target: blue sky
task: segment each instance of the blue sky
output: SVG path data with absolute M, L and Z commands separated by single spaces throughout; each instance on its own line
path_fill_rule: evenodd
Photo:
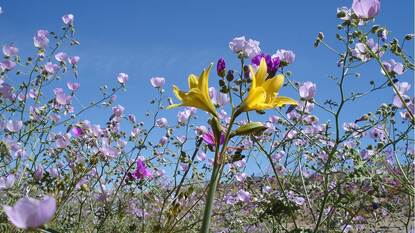
M 236 68 L 237 60 L 228 47 L 229 41 L 234 37 L 243 35 L 260 41 L 262 50 L 272 54 L 278 49 L 290 49 L 296 53 L 296 62 L 290 66 L 294 79 L 300 81 L 311 81 L 317 84 L 317 98 L 321 103 L 325 99 L 338 95 L 334 82 L 328 79 L 328 75 L 339 75 L 335 55 L 323 47 L 315 49 L 312 45 L 318 32 L 324 32 L 328 43 L 337 48 L 341 45 L 335 40 L 336 26 L 340 21 L 336 19 L 336 8 L 343 6 L 351 6 L 351 0 L 333 1 L 247 1 L 243 0 L 219 1 L 90 1 L 73 0 L 57 1 L 52 0 L 40 1 L 15 0 L 0 2 L 4 12 L 0 17 L 0 44 L 14 42 L 24 55 L 32 54 L 36 51 L 33 46 L 32 37 L 38 29 L 59 30 L 61 25 L 61 16 L 68 13 L 75 14 L 76 37 L 82 42 L 80 46 L 66 50 L 70 55 L 79 55 L 81 59 L 79 66 L 81 88 L 79 92 L 81 101 L 85 104 L 99 96 L 98 85 L 109 84 L 115 85 L 115 77 L 120 72 L 128 73 L 130 78 L 127 87 L 128 91 L 119 95 L 118 102 L 140 119 L 149 107 L 148 101 L 156 93 L 151 87 L 148 80 L 153 76 L 165 76 L 167 81 L 167 94 L 171 96 L 171 85 L 176 84 L 186 90 L 187 74 L 198 73 L 211 62 L 215 62 L 219 57 L 223 57 Z M 414 1 L 408 0 L 395 1 L 391 0 L 383 0 L 380 14 L 376 19 L 376 24 L 387 25 L 390 31 L 390 37 L 402 38 L 406 33 L 413 33 L 414 23 Z M 388 89 L 371 96 L 355 104 L 346 106 L 345 120 L 353 120 L 369 109 L 375 112 L 375 106 L 392 100 L 393 92 Z M 372 61 L 361 70 L 361 77 L 349 80 L 346 86 L 355 90 L 364 90 L 369 87 L 369 80 L 381 81 L 385 79 Z M 413 83 L 413 72 L 406 72 L 400 80 Z M 413 55 L 413 44 L 408 43 L 407 52 Z M 86 115 L 93 119 L 100 119 L 93 111 Z M 211 84 L 216 85 L 216 75 L 211 75 Z M 284 95 L 295 97 L 295 93 L 282 91 Z M 164 113 L 172 118 L 176 112 Z

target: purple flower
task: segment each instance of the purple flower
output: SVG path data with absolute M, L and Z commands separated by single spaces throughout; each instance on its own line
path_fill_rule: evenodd
M 374 17 L 379 13 L 380 9 L 380 0 L 353 0 L 352 8 L 354 12 L 359 18 L 364 20 L 368 20 Z
M 293 51 L 289 50 L 280 49 L 282 50 L 277 50 L 277 51 L 273 56 L 272 54 L 272 58 L 278 57 L 280 61 L 286 64 L 292 64 L 295 60 L 295 55 Z
M 382 63 L 387 71 L 389 73 L 393 75 L 402 75 L 404 72 L 404 67 L 402 63 L 397 62 L 393 59 L 388 60 L 390 61 L 383 61 Z M 381 73 L 384 75 L 386 75 L 383 69 L 381 69 Z
M 163 88 L 163 87 L 165 83 L 165 78 L 161 77 L 152 77 L 150 80 L 151 85 L 156 88 Z
M 73 24 L 74 16 L 73 14 L 69 14 L 62 16 L 62 20 L 65 25 L 71 25 Z
M 237 196 L 240 201 L 245 202 L 249 202 L 251 198 L 251 197 L 250 193 L 246 191 L 241 189 L 241 190 L 238 191 Z
M 125 84 L 128 80 L 128 75 L 125 73 L 119 73 L 117 77 L 117 81 L 121 84 Z
M 124 112 L 125 108 L 123 106 L 119 105 L 116 106 L 112 108 L 113 114 L 113 115 L 117 117 L 121 117 Z
M 141 159 L 138 159 L 137 162 L 137 167 L 133 174 L 132 174 L 134 178 L 139 179 L 144 179 L 146 177 L 151 177 L 152 175 L 152 174 L 146 167 L 144 163 Z
M 356 42 L 355 47 L 352 51 L 352 56 L 353 56 L 359 59 L 364 62 L 368 61 L 371 57 L 370 53 L 367 50 L 365 44 L 361 43 L 357 43 Z M 384 52 L 384 51 L 381 50 L 381 48 L 378 43 L 377 43 L 372 39 L 374 38 L 371 38 L 367 40 L 367 44 L 369 48 L 371 51 L 379 56 L 383 56 Z
M 278 68 L 280 65 L 280 58 L 276 56 L 271 57 L 270 55 L 266 54 L 259 54 L 252 58 L 251 63 L 257 65 L 255 66 L 259 66 L 262 58 L 264 58 L 266 62 L 267 66 L 267 71 L 270 73 L 275 73 Z
M 35 229 L 47 223 L 51 220 L 55 213 L 56 209 L 56 200 L 51 196 L 47 196 L 40 200 L 29 197 L 22 198 L 17 201 L 13 207 L 7 206 L 8 205 L 3 206 L 5 212 L 8 217 L 9 221 L 13 223 L 17 228 L 26 229 Z
M 5 127 L 8 131 L 13 132 L 18 132 L 23 126 L 23 122 L 19 120 L 19 121 L 10 120 L 6 123 Z
M 376 140 L 377 139 L 382 140 L 380 141 L 384 141 L 386 138 L 385 131 L 380 128 L 376 127 L 372 129 L 369 134 L 371 138 Z
M 207 144 L 212 146 L 216 145 L 215 138 L 215 137 L 212 131 L 210 131 L 208 132 L 203 135 L 203 139 L 206 144 L 207 142 Z M 219 144 L 222 145 L 224 142 L 224 136 L 222 133 L 221 135 Z
M 312 100 L 314 98 L 316 89 L 316 84 L 308 81 L 304 83 L 300 86 L 299 91 L 300 97 L 307 100 Z
M 75 65 L 79 62 L 80 58 L 79 56 L 75 56 L 71 57 L 68 57 L 68 61 L 71 65 Z
M 5 60 L 1 62 L 0 63 L 0 69 L 3 70 L 11 70 L 15 68 L 16 67 L 16 63 L 10 60 Z
M 67 81 L 67 85 L 68 89 L 72 91 L 76 91 L 78 88 L 79 90 L 80 84 L 75 82 L 76 83 L 68 82 Z
M 64 52 L 60 52 L 56 54 L 55 55 L 55 59 L 60 62 L 65 62 L 66 59 L 67 61 L 68 55 Z
M 46 30 L 38 30 L 36 34 L 33 38 L 34 43 L 35 47 L 42 49 L 46 48 L 49 42 L 48 36 L 49 32 Z
M 14 56 L 18 54 L 19 50 L 19 49 L 12 44 L 7 44 L 2 47 L 3 54 L 8 57 Z
M 158 119 L 157 119 L 155 124 L 156 124 L 157 127 L 162 128 L 166 127 L 168 123 L 167 119 L 163 117 Z
M 220 58 L 217 63 L 217 72 L 218 76 L 222 77 L 222 78 L 224 77 L 226 72 L 225 71 L 226 67 L 225 60 L 222 58 Z

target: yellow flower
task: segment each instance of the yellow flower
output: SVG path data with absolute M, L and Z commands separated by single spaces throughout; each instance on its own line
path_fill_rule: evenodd
M 264 110 L 282 106 L 288 104 L 293 105 L 297 105 L 296 101 L 288 97 L 278 96 L 278 93 L 284 82 L 284 76 L 280 74 L 268 79 L 266 79 L 268 75 L 267 72 L 267 66 L 264 58 L 262 58 L 257 72 L 255 74 L 251 65 L 250 70 L 252 78 L 252 83 L 248 95 L 243 102 L 240 107 L 240 112 L 245 112 L 255 110 Z
M 169 109 L 180 106 L 186 106 L 198 108 L 210 113 L 211 115 L 217 116 L 216 110 L 213 104 L 209 95 L 208 84 L 208 78 L 212 65 L 212 63 L 208 68 L 203 71 L 199 77 L 193 74 L 189 75 L 188 80 L 189 88 L 189 92 L 184 92 L 180 90 L 177 86 L 173 85 L 173 91 L 176 96 L 182 103 L 180 104 L 174 104 L 167 107 Z

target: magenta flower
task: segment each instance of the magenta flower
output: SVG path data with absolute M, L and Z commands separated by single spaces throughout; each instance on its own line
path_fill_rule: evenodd
M 73 14 L 69 14 L 62 16 L 62 20 L 65 25 L 69 25 L 73 24 L 74 16 Z
M 163 87 L 165 83 L 165 79 L 162 77 L 152 77 L 150 80 L 151 85 L 156 88 L 161 88 Z
M 18 54 L 19 50 L 19 49 L 12 44 L 7 44 L 2 47 L 3 54 L 8 57 L 15 56 Z
M 220 58 L 217 63 L 217 72 L 218 76 L 222 77 L 222 79 L 225 75 L 225 71 L 226 67 L 225 60 L 222 58 Z
M 138 159 L 137 162 L 137 166 L 136 170 L 132 174 L 134 178 L 139 179 L 143 179 L 147 177 L 151 177 L 152 175 L 152 174 L 146 167 L 144 163 L 141 159 Z
M 353 0 L 352 8 L 354 12 L 359 18 L 364 20 L 368 20 L 374 17 L 379 13 L 380 9 L 380 0 Z
M 266 54 L 259 54 L 252 58 L 251 63 L 254 64 L 259 67 L 262 57 L 263 59 L 264 57 L 267 65 L 267 71 L 270 73 L 275 73 L 279 67 L 280 65 L 280 58 L 277 56 L 275 56 L 271 57 L 270 55 Z
M 126 84 L 126 83 L 128 80 L 128 74 L 124 73 L 119 73 L 117 77 L 117 81 L 121 84 Z
M 47 196 L 40 200 L 29 197 L 22 198 L 16 202 L 13 207 L 7 206 L 8 205 L 3 206 L 5 212 L 8 217 L 9 221 L 13 223 L 17 228 L 24 229 L 35 229 L 47 223 L 51 220 L 55 213 L 56 209 L 56 200 L 51 196 Z
M 43 49 L 46 48 L 49 42 L 48 36 L 49 32 L 46 30 L 38 30 L 36 34 L 33 38 L 34 43 L 35 47 Z
M 73 129 L 71 130 L 74 137 L 78 137 L 82 136 L 84 132 L 83 132 L 82 128 L 81 128 L 77 126 L 71 128 Z
M 203 141 L 209 145 L 213 146 L 216 145 L 215 138 L 215 137 L 212 131 L 208 131 L 210 132 L 205 133 L 202 138 L 203 138 Z M 224 142 L 225 138 L 224 139 L 224 134 L 221 134 L 220 140 L 220 144 L 221 146 Z
M 316 84 L 315 84 L 311 82 L 307 81 L 302 85 L 300 86 L 299 91 L 300 97 L 307 100 L 312 100 L 314 98 L 316 89 Z

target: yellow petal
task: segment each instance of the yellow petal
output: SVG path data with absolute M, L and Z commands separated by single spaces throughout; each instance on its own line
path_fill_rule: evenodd
M 263 86 L 263 87 L 267 93 L 267 95 L 269 95 L 273 96 L 275 94 L 273 93 L 278 93 L 284 82 L 284 76 L 281 74 L 278 75 L 270 79 L 266 80 Z
M 195 74 L 190 74 L 188 77 L 188 81 L 189 89 L 196 88 L 198 87 L 198 80 L 197 76 L 193 75 Z
M 295 100 L 288 97 L 280 96 L 276 96 L 278 97 L 273 98 L 272 103 L 272 105 L 276 107 L 280 107 L 284 105 L 298 105 L 298 104 Z
M 262 86 L 265 81 L 265 80 L 267 76 L 267 67 L 266 63 L 265 58 L 262 58 L 260 64 L 260 65 L 255 76 L 256 76 L 256 81 L 257 81 L 256 85 L 258 86 Z
M 173 85 L 173 93 L 175 94 L 176 98 L 180 100 L 181 101 L 182 101 L 182 97 L 185 93 L 178 88 L 177 86 Z
M 246 99 L 244 101 L 242 105 L 242 111 L 261 110 L 263 108 L 259 106 L 261 106 L 266 103 L 265 102 L 266 98 L 266 94 L 265 90 L 261 87 L 256 87 L 258 88 L 251 88 Z M 261 109 L 257 109 L 260 108 L 262 108 Z

